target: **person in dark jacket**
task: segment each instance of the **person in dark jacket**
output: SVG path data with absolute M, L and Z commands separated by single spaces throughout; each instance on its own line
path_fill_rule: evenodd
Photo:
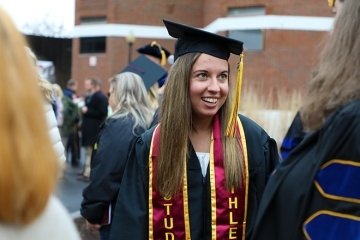
M 79 130 L 80 112 L 78 106 L 76 102 L 78 98 L 76 93 L 77 87 L 77 82 L 71 78 L 67 83 L 66 87 L 63 91 L 64 95 L 62 99 L 63 107 L 63 123 L 60 129 L 62 137 L 66 152 L 67 161 L 69 161 L 73 167 L 78 167 L 80 160 L 80 141 Z
M 100 130 L 100 126 L 106 118 L 108 113 L 108 100 L 106 96 L 100 91 L 101 84 L 99 80 L 91 78 L 85 79 L 85 89 L 87 90 L 87 94 L 85 98 L 85 105 L 81 109 L 82 116 L 81 127 L 81 139 L 82 145 L 85 149 L 85 154 L 86 156 L 82 176 L 79 178 L 88 181 L 90 173 L 90 169 L 91 153 L 94 145 L 97 139 L 98 134 Z
M 149 103 L 149 101 L 143 81 L 140 76 L 134 73 L 127 72 L 123 72 L 110 79 L 109 103 L 113 111 L 112 115 L 108 118 L 102 126 L 92 155 L 90 179 L 90 184 L 83 190 L 83 200 L 81 204 L 81 215 L 89 221 L 89 226 L 93 228 L 100 228 L 100 232 L 101 240 L 107 240 L 111 222 L 111 216 L 116 203 L 116 199 L 128 154 L 129 149 L 133 139 L 147 129 L 152 118 L 153 111 Z
M 360 239 L 360 94 L 360 37 L 360 0 L 346 0 L 334 23 L 333 31 L 326 42 L 319 61 L 317 74 L 313 77 L 309 83 L 305 99 L 300 111 L 302 122 L 306 136 L 279 166 L 276 171 L 270 178 L 260 205 L 253 236 L 253 240 L 263 240 L 338 239 Z
M 192 239 L 196 240 L 213 239 L 244 239 L 246 235 L 251 235 L 257 209 L 264 188 L 268 178 L 279 160 L 276 143 L 261 127 L 251 120 L 243 116 L 238 116 L 238 109 L 241 81 L 235 81 L 230 89 L 229 68 L 228 60 L 231 52 L 237 55 L 242 54 L 242 42 L 207 32 L 188 26 L 163 20 L 170 35 L 178 39 L 175 49 L 175 62 L 170 69 L 161 107 L 160 124 L 148 130 L 139 137 L 133 147 L 126 166 L 116 205 L 110 236 L 111 240 L 140 239 Z M 239 73 L 241 77 L 242 64 L 240 61 Z

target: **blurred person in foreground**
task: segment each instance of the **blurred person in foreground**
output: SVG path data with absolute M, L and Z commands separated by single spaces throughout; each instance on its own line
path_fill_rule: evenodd
M 38 71 L 37 64 L 37 58 L 33 51 L 29 47 L 25 47 L 28 53 L 28 58 L 33 62 L 33 66 L 38 77 L 38 84 L 40 88 L 41 92 L 43 96 L 44 109 L 46 118 L 48 132 L 51 140 L 53 144 L 53 148 L 55 151 L 57 157 L 62 168 L 66 167 L 65 166 L 66 158 L 65 153 L 65 149 L 61 137 L 55 112 L 56 112 L 56 107 L 54 91 L 52 84 L 48 81 L 46 79 L 42 78 Z
M 1 63 L 0 78 L 0 136 L 0 231 L 0 239 L 13 240 L 26 240 L 30 239 L 45 240 L 50 238 L 56 240 L 80 240 L 79 235 L 73 222 L 67 211 L 61 203 L 53 194 L 54 189 L 57 183 L 59 172 L 59 165 L 47 131 L 43 105 L 44 99 L 38 85 L 38 75 L 34 67 L 34 63 L 29 58 L 24 38 L 18 31 L 15 25 L 6 12 L 0 7 L 0 59 Z
M 138 136 L 148 128 L 153 115 L 153 111 L 150 105 L 146 90 L 143 81 L 139 75 L 129 72 L 123 72 L 110 79 L 109 99 L 109 103 L 113 111 L 112 115 L 108 118 L 102 126 L 92 155 L 90 181 L 89 185 L 83 190 L 83 200 L 81 204 L 81 215 L 88 220 L 90 228 L 95 229 L 99 228 L 101 240 L 107 240 L 109 234 L 112 216 L 123 173 L 127 159 L 129 149 L 134 138 Z
M 276 171 L 270 178 L 260 205 L 253 237 L 254 240 L 271 239 L 281 240 L 314 239 L 360 239 L 360 90 L 360 0 L 346 0 L 334 23 L 333 32 L 329 36 L 320 57 L 317 69 L 317 74 L 312 78 L 307 87 L 307 94 L 300 112 L 303 126 L 307 135 L 300 143 L 279 166 Z
M 171 37 L 178 38 L 175 49 L 175 62 L 170 69 L 160 113 L 160 124 L 142 134 L 137 140 L 129 156 L 119 192 L 109 239 L 117 240 L 134 239 L 242 239 L 251 235 L 258 204 L 269 175 L 275 167 L 279 159 L 276 143 L 263 129 L 254 122 L 238 113 L 241 81 L 242 63 L 240 63 L 237 82 L 231 82 L 229 78 L 230 74 L 229 58 L 231 52 L 239 56 L 242 52 L 242 42 L 217 35 L 188 26 L 164 20 L 165 25 Z
M 280 151 L 282 159 L 283 160 L 285 160 L 293 149 L 303 140 L 306 135 L 306 134 L 303 127 L 300 111 L 298 111 L 295 115 L 295 116 L 287 131 L 280 147 Z M 328 0 L 329 7 L 330 7 L 335 15 L 335 20 L 342 8 L 342 6 L 345 0 Z M 329 32 L 332 33 L 332 30 Z

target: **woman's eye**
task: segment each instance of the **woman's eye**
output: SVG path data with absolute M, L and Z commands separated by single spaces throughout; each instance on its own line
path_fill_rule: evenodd
M 228 75 L 226 74 L 220 74 L 219 77 L 219 79 L 223 80 L 227 80 L 228 79 Z
M 197 77 L 200 79 L 206 79 L 207 78 L 207 74 L 205 73 L 201 73 L 197 74 Z

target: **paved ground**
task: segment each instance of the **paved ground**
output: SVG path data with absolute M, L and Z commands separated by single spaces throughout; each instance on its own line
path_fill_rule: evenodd
M 76 178 L 78 177 L 77 173 L 80 172 L 81 168 L 74 168 L 69 165 L 68 165 L 65 170 L 63 178 L 60 181 L 60 183 L 57 189 L 57 195 L 61 200 L 62 202 L 72 215 L 79 211 L 82 198 L 82 190 L 87 186 L 87 182 L 80 181 Z
M 85 220 L 81 217 L 79 211 L 82 198 L 82 189 L 88 184 L 85 182 L 77 180 L 78 175 L 77 174 L 82 168 L 73 168 L 69 165 L 66 169 L 57 189 L 56 194 L 68 210 L 72 216 L 77 227 L 78 227 L 82 240 L 99 240 L 99 236 L 97 230 L 96 232 L 92 232 L 86 229 Z

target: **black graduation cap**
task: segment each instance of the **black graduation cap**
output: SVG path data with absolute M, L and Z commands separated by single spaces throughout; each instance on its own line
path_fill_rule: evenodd
M 143 46 L 137 49 L 137 52 L 143 54 L 149 55 L 157 58 L 161 60 L 163 56 L 161 50 L 163 50 L 166 58 L 167 58 L 170 56 L 170 52 L 155 41 L 154 41 L 149 44 Z
M 132 72 L 137 74 L 142 77 L 145 86 L 148 91 L 152 85 L 159 80 L 166 77 L 167 73 L 165 69 L 164 69 L 159 65 L 155 63 L 143 55 L 141 55 L 127 65 L 121 72 Z
M 215 34 L 199 29 L 189 26 L 169 21 L 170 20 L 163 20 L 166 27 L 170 36 L 178 39 L 175 47 L 174 60 L 175 60 L 180 56 L 187 53 L 196 52 L 204 53 L 226 60 L 230 57 L 230 52 L 238 55 L 242 53 L 243 49 L 243 42 L 233 39 L 225 37 Z
M 163 20 L 170 36 L 178 39 L 175 46 L 174 61 L 180 56 L 189 53 L 205 53 L 221 59 L 228 60 L 230 56 L 230 52 L 240 56 L 240 60 L 237 73 L 237 78 L 235 82 L 235 86 L 232 91 L 234 92 L 233 98 L 231 100 L 231 113 L 226 125 L 225 136 L 230 137 L 235 137 L 236 133 L 236 129 L 240 99 L 242 82 L 243 62 L 243 42 L 215 34 L 189 26 L 173 22 L 167 20 Z

